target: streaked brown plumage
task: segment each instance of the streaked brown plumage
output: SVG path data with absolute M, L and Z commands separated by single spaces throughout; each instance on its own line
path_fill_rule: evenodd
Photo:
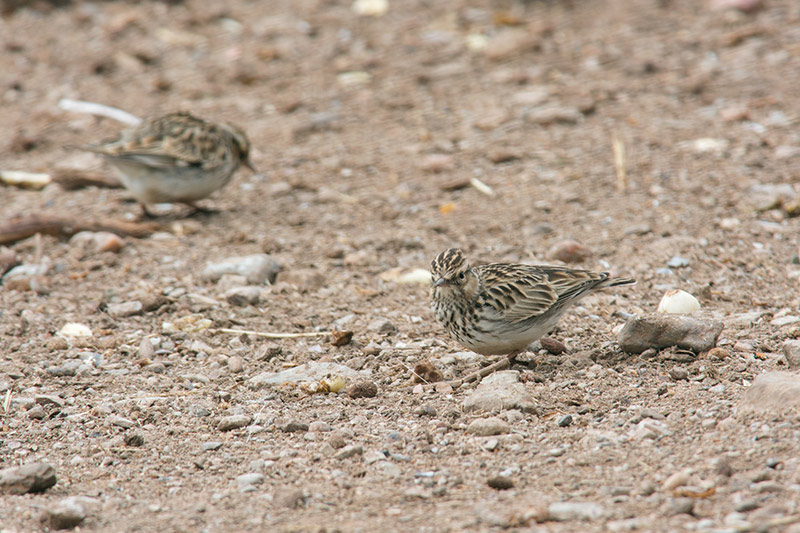
M 600 273 L 554 266 L 538 266 L 521 264 L 495 263 L 472 267 L 460 249 L 449 249 L 438 255 L 432 262 L 432 309 L 449 334 L 465 347 L 482 354 L 508 354 L 511 360 L 532 342 L 542 337 L 552 329 L 570 305 L 589 293 L 599 289 L 635 283 L 631 278 L 610 278 L 608 273 Z
M 249 160 L 250 142 L 242 130 L 230 124 L 208 122 L 185 112 L 177 112 L 145 120 L 139 125 L 121 132 L 119 136 L 100 145 L 84 147 L 85 149 L 102 155 L 116 170 L 123 184 L 142 205 L 164 202 L 179 202 L 191 205 L 196 201 L 206 197 L 226 185 L 241 163 L 253 170 Z

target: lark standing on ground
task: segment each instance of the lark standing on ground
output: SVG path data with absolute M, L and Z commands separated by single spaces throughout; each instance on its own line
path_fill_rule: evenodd
M 484 355 L 506 354 L 508 358 L 462 380 L 478 379 L 508 364 L 532 342 L 542 337 L 552 329 L 571 304 L 593 291 L 604 288 L 632 284 L 636 281 L 629 278 L 610 278 L 608 273 L 596 273 L 584 270 L 558 267 L 503 263 L 494 263 L 472 267 L 460 249 L 449 249 L 438 255 L 432 262 L 432 309 L 449 334 L 465 347 Z
M 181 202 L 200 210 L 194 203 L 226 185 L 241 163 L 254 170 L 249 160 L 250 142 L 242 130 L 230 124 L 208 122 L 185 112 L 177 112 L 145 120 L 136 127 L 125 130 L 116 138 L 97 146 L 88 146 L 84 149 L 100 154 L 115 168 L 123 184 L 142 205 L 145 214 L 149 215 L 146 204 L 168 202 Z

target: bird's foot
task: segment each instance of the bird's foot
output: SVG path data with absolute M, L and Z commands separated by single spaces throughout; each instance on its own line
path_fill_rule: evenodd
M 462 378 L 457 380 L 450 381 L 449 384 L 455 389 L 466 383 L 473 381 L 479 381 L 495 372 L 508 368 L 522 351 L 523 350 L 516 350 L 494 363 Z
M 221 212 L 221 210 L 214 208 L 201 206 L 194 203 L 188 202 L 184 203 L 192 209 L 186 216 L 186 218 L 191 217 L 198 214 L 205 215 L 213 215 L 217 214 Z

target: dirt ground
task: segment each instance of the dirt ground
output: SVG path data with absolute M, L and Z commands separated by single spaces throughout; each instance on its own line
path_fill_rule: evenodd
M 791 531 L 800 506 L 800 417 L 790 413 L 743 414 L 737 406 L 749 384 L 762 372 L 787 369 L 782 343 L 800 336 L 797 253 L 800 219 L 790 197 L 800 174 L 800 4 L 792 0 L 767 0 L 753 13 L 714 9 L 708 3 L 687 0 L 391 1 L 384 15 L 359 15 L 349 0 L 191 2 L 33 2 L 0 17 L 0 169 L 46 172 L 62 168 L 109 172 L 95 156 L 67 148 L 115 135 L 121 123 L 58 108 L 62 98 L 100 102 L 143 116 L 181 109 L 243 126 L 251 138 L 257 175 L 241 169 L 230 184 L 203 203 L 220 211 L 182 219 L 168 213 L 162 230 L 142 239 L 127 237 L 121 252 L 94 252 L 69 238 L 31 237 L 9 246 L 22 264 L 50 264 L 31 290 L 0 286 L 0 393 L 11 400 L 0 414 L 0 468 L 45 460 L 55 466 L 59 482 L 45 493 L 0 498 L 0 531 L 47 531 L 47 509 L 67 496 L 87 496 L 95 502 L 80 531 L 480 531 L 504 528 L 528 531 Z M 510 425 L 510 434 L 481 438 L 466 431 L 473 419 L 490 415 L 463 410 L 474 384 L 449 393 L 413 392 L 412 367 L 429 360 L 448 377 L 460 377 L 492 359 L 447 356 L 464 350 L 448 337 L 429 311 L 427 285 L 397 283 L 391 275 L 427 267 L 438 251 L 459 245 L 476 261 L 554 262 L 547 250 L 565 240 L 576 240 L 593 254 L 575 265 L 635 277 L 638 284 L 589 297 L 551 334 L 569 347 L 561 356 L 533 350 L 515 366 L 535 407 L 495 413 Z M 725 322 L 716 357 L 669 352 L 647 357 L 621 353 L 612 331 L 630 313 L 654 311 L 666 289 L 681 288 L 699 297 L 705 312 Z M 39 191 L 0 186 L 0 222 L 22 213 L 130 221 L 140 212 L 124 190 L 92 188 L 68 191 L 52 184 Z M 247 379 L 310 361 L 329 361 L 369 371 L 378 396 L 354 399 L 345 394 L 309 394 L 290 387 L 252 388 Z M 255 253 L 270 253 L 282 269 L 257 306 L 228 303 L 225 286 L 200 278 L 206 263 Z M 322 332 L 334 327 L 354 331 L 353 342 L 337 348 L 325 337 L 272 340 L 215 331 L 223 327 L 269 332 Z M 169 334 L 162 325 L 194 314 L 211 321 L 210 329 Z M 108 305 L 135 300 L 158 303 L 133 316 L 111 317 Z M 578 503 L 585 515 L 546 520 L 544 509 L 556 502 Z M 86 325 L 94 336 L 67 342 L 56 334 L 67 321 Z M 221 432 L 218 421 L 236 413 L 253 417 L 251 426 Z M 763 185 L 790 185 L 781 207 Z M 514 483 L 510 490 L 493 489 L 487 482 L 502 473 Z M 39 395 L 58 395 L 60 402 L 34 407 Z M 257 474 L 251 486 L 236 480 L 242 474 Z M 627 174 L 619 177 L 614 145 Z M 156 348 L 142 356 L 143 338 Z

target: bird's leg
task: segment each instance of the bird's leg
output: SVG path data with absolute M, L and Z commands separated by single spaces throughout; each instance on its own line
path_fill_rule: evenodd
M 221 210 L 213 208 L 200 206 L 193 202 L 183 202 L 193 210 L 186 216 L 189 217 L 193 216 L 199 213 L 205 215 L 218 214 Z
M 497 371 L 502 370 L 508 367 L 513 363 L 515 359 L 523 350 L 515 350 L 500 360 L 492 364 L 462 378 L 457 380 L 450 381 L 449 384 L 455 389 L 466 383 L 473 381 L 479 381 L 485 377 Z
M 158 215 L 149 211 L 147 208 L 146 204 L 142 203 L 140 203 L 141 208 L 142 212 L 140 216 L 140 218 L 145 220 L 158 218 Z

